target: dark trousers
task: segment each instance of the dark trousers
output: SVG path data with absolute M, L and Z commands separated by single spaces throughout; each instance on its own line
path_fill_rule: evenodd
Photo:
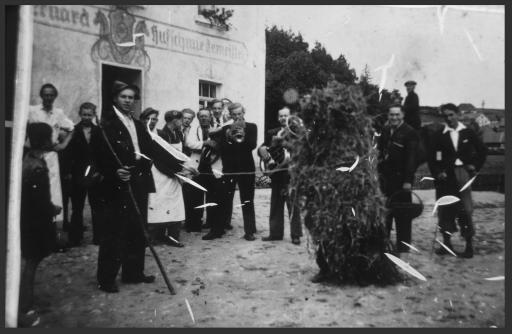
M 156 223 L 148 224 L 148 229 L 150 237 L 153 241 L 164 241 L 167 235 L 178 241 L 180 240 L 180 233 L 182 226 L 181 220 L 176 222 L 172 222 Z
M 70 232 L 71 226 L 70 228 L 69 211 L 69 202 L 72 197 L 73 189 L 73 185 L 71 180 L 66 180 L 65 178 L 61 177 L 62 200 L 63 202 L 62 210 L 63 218 L 63 226 L 64 230 Z
M 286 203 L 290 220 L 290 226 L 291 238 L 300 238 L 302 235 L 302 230 L 300 218 L 300 210 L 297 201 L 290 197 L 288 190 L 288 183 L 280 180 L 273 179 L 271 185 L 270 220 L 269 218 L 270 231 L 269 235 L 271 238 L 282 239 L 284 234 L 284 207 Z
M 224 222 L 225 226 L 230 225 L 231 221 L 233 206 L 233 202 L 236 185 L 238 184 L 240 195 L 240 200 L 243 205 L 242 209 L 244 224 L 244 230 L 245 234 L 252 234 L 256 233 L 255 211 L 254 206 L 255 180 L 255 174 L 244 174 L 242 175 L 237 175 L 223 176 L 226 188 L 226 199 L 224 203 L 224 207 L 225 217 Z
M 217 179 L 212 175 L 204 174 L 199 177 L 199 183 L 207 189 L 206 198 L 206 203 L 216 203 L 218 206 L 211 206 L 206 208 L 206 224 L 210 226 L 210 232 L 219 235 L 224 233 L 225 221 L 223 218 L 223 213 L 225 212 L 226 180 L 222 178 Z M 200 213 L 204 213 L 202 209 Z
M 182 186 L 185 208 L 185 214 L 186 218 L 185 223 L 185 227 L 187 231 L 195 231 L 200 232 L 202 225 L 202 217 L 203 211 L 199 209 L 195 209 L 195 207 L 202 205 L 204 200 L 204 192 L 189 184 L 185 183 Z M 200 176 L 193 177 L 193 181 L 197 182 L 202 185 L 200 180 Z
M 462 167 L 455 167 L 453 173 L 449 173 L 447 179 L 443 181 L 436 181 L 436 199 L 444 196 L 451 195 L 460 198 L 460 201 L 450 205 L 442 206 L 438 206 L 438 220 L 441 232 L 444 237 L 446 231 L 452 233 L 457 231 L 457 227 L 455 222 L 457 219 L 461 235 L 465 238 L 471 238 L 475 233 L 472 218 L 473 206 L 471 192 L 471 187 L 469 187 L 462 192 L 458 192 L 470 178 L 466 170 Z
M 386 227 L 389 236 L 393 225 L 393 220 L 395 221 L 396 233 L 396 248 L 398 252 L 409 252 L 409 247 L 402 243 L 402 241 L 409 244 L 411 243 L 412 235 L 412 219 L 407 217 L 407 215 L 403 216 L 400 214 L 399 210 L 392 210 L 389 206 L 393 206 L 393 203 L 398 204 L 403 204 L 412 203 L 411 194 L 408 192 L 404 192 L 402 188 L 404 182 L 402 178 L 398 177 L 388 177 L 386 180 L 384 175 L 383 185 L 384 183 L 384 192 L 387 198 L 388 204 L 388 211 L 386 215 Z
M 69 230 L 69 238 L 71 243 L 78 243 L 82 241 L 84 228 L 83 217 L 83 213 L 86 196 L 88 196 L 91 209 L 92 222 L 93 240 L 93 244 L 99 244 L 100 238 L 100 230 L 103 223 L 102 219 L 104 214 L 103 212 L 104 208 L 103 200 L 96 186 L 88 188 L 83 185 L 78 183 L 74 183 L 72 189 L 71 197 L 72 209 L 71 222 Z
M 126 193 L 119 193 L 116 198 L 106 203 L 105 216 L 105 227 L 102 231 L 99 249 L 97 277 L 98 283 L 104 285 L 108 285 L 113 284 L 120 269 L 122 269 L 122 278 L 128 280 L 134 280 L 144 276 L 144 271 L 145 251 L 146 243 L 143 230 L 139 221 L 139 218 L 133 207 L 132 203 Z M 147 220 L 147 213 L 148 193 L 134 194 L 145 223 Z

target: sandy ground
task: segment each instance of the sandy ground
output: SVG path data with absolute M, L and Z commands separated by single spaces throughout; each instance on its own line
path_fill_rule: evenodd
M 383 287 L 336 286 L 327 284 L 312 284 L 309 279 L 318 271 L 313 254 L 308 251 L 308 238 L 304 237 L 299 247 L 290 242 L 289 227 L 286 222 L 284 241 L 266 242 L 259 240 L 248 242 L 241 238 L 243 234 L 241 208 L 235 208 L 233 218 L 234 229 L 223 238 L 212 241 L 201 241 L 201 233 L 182 233 L 182 240 L 187 246 L 181 249 L 160 245 L 156 249 L 177 292 L 175 296 L 170 295 L 149 251 L 146 256 L 146 274 L 156 274 L 158 280 L 154 284 L 120 285 L 121 293 L 107 294 L 97 290 L 95 280 L 97 253 L 97 246 L 90 244 L 90 230 L 86 235 L 86 246 L 53 255 L 44 260 L 36 278 L 36 308 L 42 317 L 38 327 L 493 327 L 504 327 L 505 321 L 504 281 L 489 281 L 484 279 L 504 274 L 504 194 L 489 192 L 474 192 L 475 208 L 474 217 L 476 226 L 475 255 L 474 259 L 462 259 L 451 256 L 439 257 L 430 253 L 436 219 L 431 216 L 433 205 L 433 190 L 418 191 L 426 206 L 423 215 L 413 222 L 413 244 L 421 252 L 408 254 L 406 260 L 427 278 L 426 282 L 411 278 L 398 285 Z M 268 221 L 270 189 L 256 190 L 257 224 L 259 238 L 268 234 Z M 454 238 L 454 246 L 462 250 L 464 243 L 458 236 Z M 194 322 L 186 306 L 188 299 L 194 318 Z M 234 204 L 240 204 L 237 194 Z

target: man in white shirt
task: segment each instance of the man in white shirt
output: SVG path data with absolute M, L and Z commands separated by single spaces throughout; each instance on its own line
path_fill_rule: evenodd
M 206 195 L 206 202 L 212 201 L 218 204 L 216 207 L 209 207 L 207 210 L 207 219 L 204 227 L 215 229 L 215 224 L 212 225 L 213 217 L 218 216 L 217 211 L 221 205 L 219 196 L 215 196 L 219 188 L 219 184 L 221 176 L 219 173 L 222 169 L 221 159 L 215 152 L 211 150 L 215 144 L 210 138 L 212 127 L 210 127 L 212 115 L 208 109 L 200 109 L 197 114 L 199 124 L 191 129 L 184 141 L 191 151 L 190 159 L 188 166 L 204 174 L 196 176 L 193 180 L 204 186 L 208 191 Z M 201 231 L 201 218 L 204 210 L 194 209 L 195 207 L 203 204 L 204 200 L 204 194 L 196 188 L 184 186 L 184 194 L 186 198 L 187 218 L 186 227 L 187 231 Z M 215 236 L 220 237 L 224 231 L 222 227 L 221 233 L 216 230 Z
M 100 185 L 105 201 L 105 221 L 100 238 L 97 276 L 99 288 L 105 292 L 114 293 L 119 291 L 115 281 L 119 271 L 122 267 L 122 282 L 127 283 L 153 283 L 156 277 L 152 275 L 148 276 L 144 275 L 144 265 L 146 241 L 144 235 L 143 224 L 147 224 L 148 194 L 156 191 L 151 171 L 151 162 L 144 157 L 152 157 L 152 140 L 145 126 L 138 120 L 133 118 L 133 109 L 134 100 L 138 98 L 138 87 L 121 82 L 115 81 L 113 89 L 113 111 L 104 118 L 102 123 L 103 137 L 91 137 L 91 143 L 93 148 L 95 166 L 104 177 Z M 128 183 L 131 187 L 132 195 L 128 190 Z M 139 210 L 134 207 L 133 197 Z
M 461 235 L 466 239 L 466 246 L 464 252 L 458 254 L 461 258 L 473 258 L 472 238 L 475 233 L 472 218 L 473 208 L 471 194 L 471 187 L 467 187 L 464 191 L 460 191 L 469 180 L 477 174 L 484 164 L 487 154 L 487 148 L 473 130 L 469 129 L 459 121 L 460 113 L 458 107 L 450 103 L 441 106 L 441 110 L 446 121 L 445 127 L 435 136 L 430 155 L 431 162 L 430 166 L 432 175 L 435 179 L 436 193 L 436 198 L 450 195 L 460 198 L 459 202 L 445 206 L 440 206 L 438 210 L 439 225 L 445 244 L 448 248 L 453 249 L 450 239 L 451 234 L 457 230 L 455 223 L 457 217 Z M 436 252 L 439 255 L 444 255 L 449 253 L 441 246 Z

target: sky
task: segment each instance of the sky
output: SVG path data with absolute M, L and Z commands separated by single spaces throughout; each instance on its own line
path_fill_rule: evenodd
M 373 83 L 381 85 L 388 90 L 399 89 L 405 97 L 404 81 L 415 80 L 418 84 L 416 88 L 421 105 L 436 106 L 448 102 L 459 103 L 471 103 L 476 107 L 481 107 L 483 101 L 486 108 L 504 108 L 505 100 L 505 29 L 504 6 L 441 6 L 371 6 L 297 5 L 266 5 L 264 11 L 266 25 L 279 27 L 301 33 L 306 42 L 312 47 L 316 41 L 320 42 L 335 59 L 342 53 L 359 76 L 368 64 Z

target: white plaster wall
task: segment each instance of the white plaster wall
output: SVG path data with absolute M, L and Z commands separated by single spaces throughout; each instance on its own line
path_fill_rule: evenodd
M 265 59 L 265 30 L 263 17 L 259 6 L 225 6 L 235 10 L 231 19 L 232 27 L 229 31 L 222 31 L 196 22 L 197 12 L 197 5 L 147 6 L 143 8 L 130 8 L 130 12 L 140 19 L 154 20 L 210 36 L 210 38 L 221 38 L 244 43 L 248 55 L 243 63 L 238 63 L 186 54 L 157 48 L 146 44 L 146 50 L 151 60 L 151 69 L 144 73 L 144 85 L 142 93 L 142 109 L 149 106 L 164 112 L 171 109 L 197 108 L 198 97 L 198 84 L 200 79 L 211 80 L 223 84 L 219 97 L 225 97 L 243 104 L 246 108 L 246 120 L 258 124 L 258 143 L 263 142 L 264 120 Z M 62 108 L 74 121 L 78 121 L 77 109 L 80 104 L 88 100 L 100 106 L 100 65 L 91 58 L 91 48 L 98 38 L 99 27 L 92 24 L 93 16 L 90 16 L 91 25 L 87 30 L 89 34 L 44 25 L 37 22 L 34 25 L 34 38 L 31 104 L 40 103 L 38 95 L 40 86 L 46 82 L 52 82 L 59 90 L 59 95 L 55 105 Z M 108 6 L 88 7 L 91 13 Z M 162 127 L 164 122 L 162 114 L 158 126 Z M 84 6 L 76 6 L 77 10 Z

